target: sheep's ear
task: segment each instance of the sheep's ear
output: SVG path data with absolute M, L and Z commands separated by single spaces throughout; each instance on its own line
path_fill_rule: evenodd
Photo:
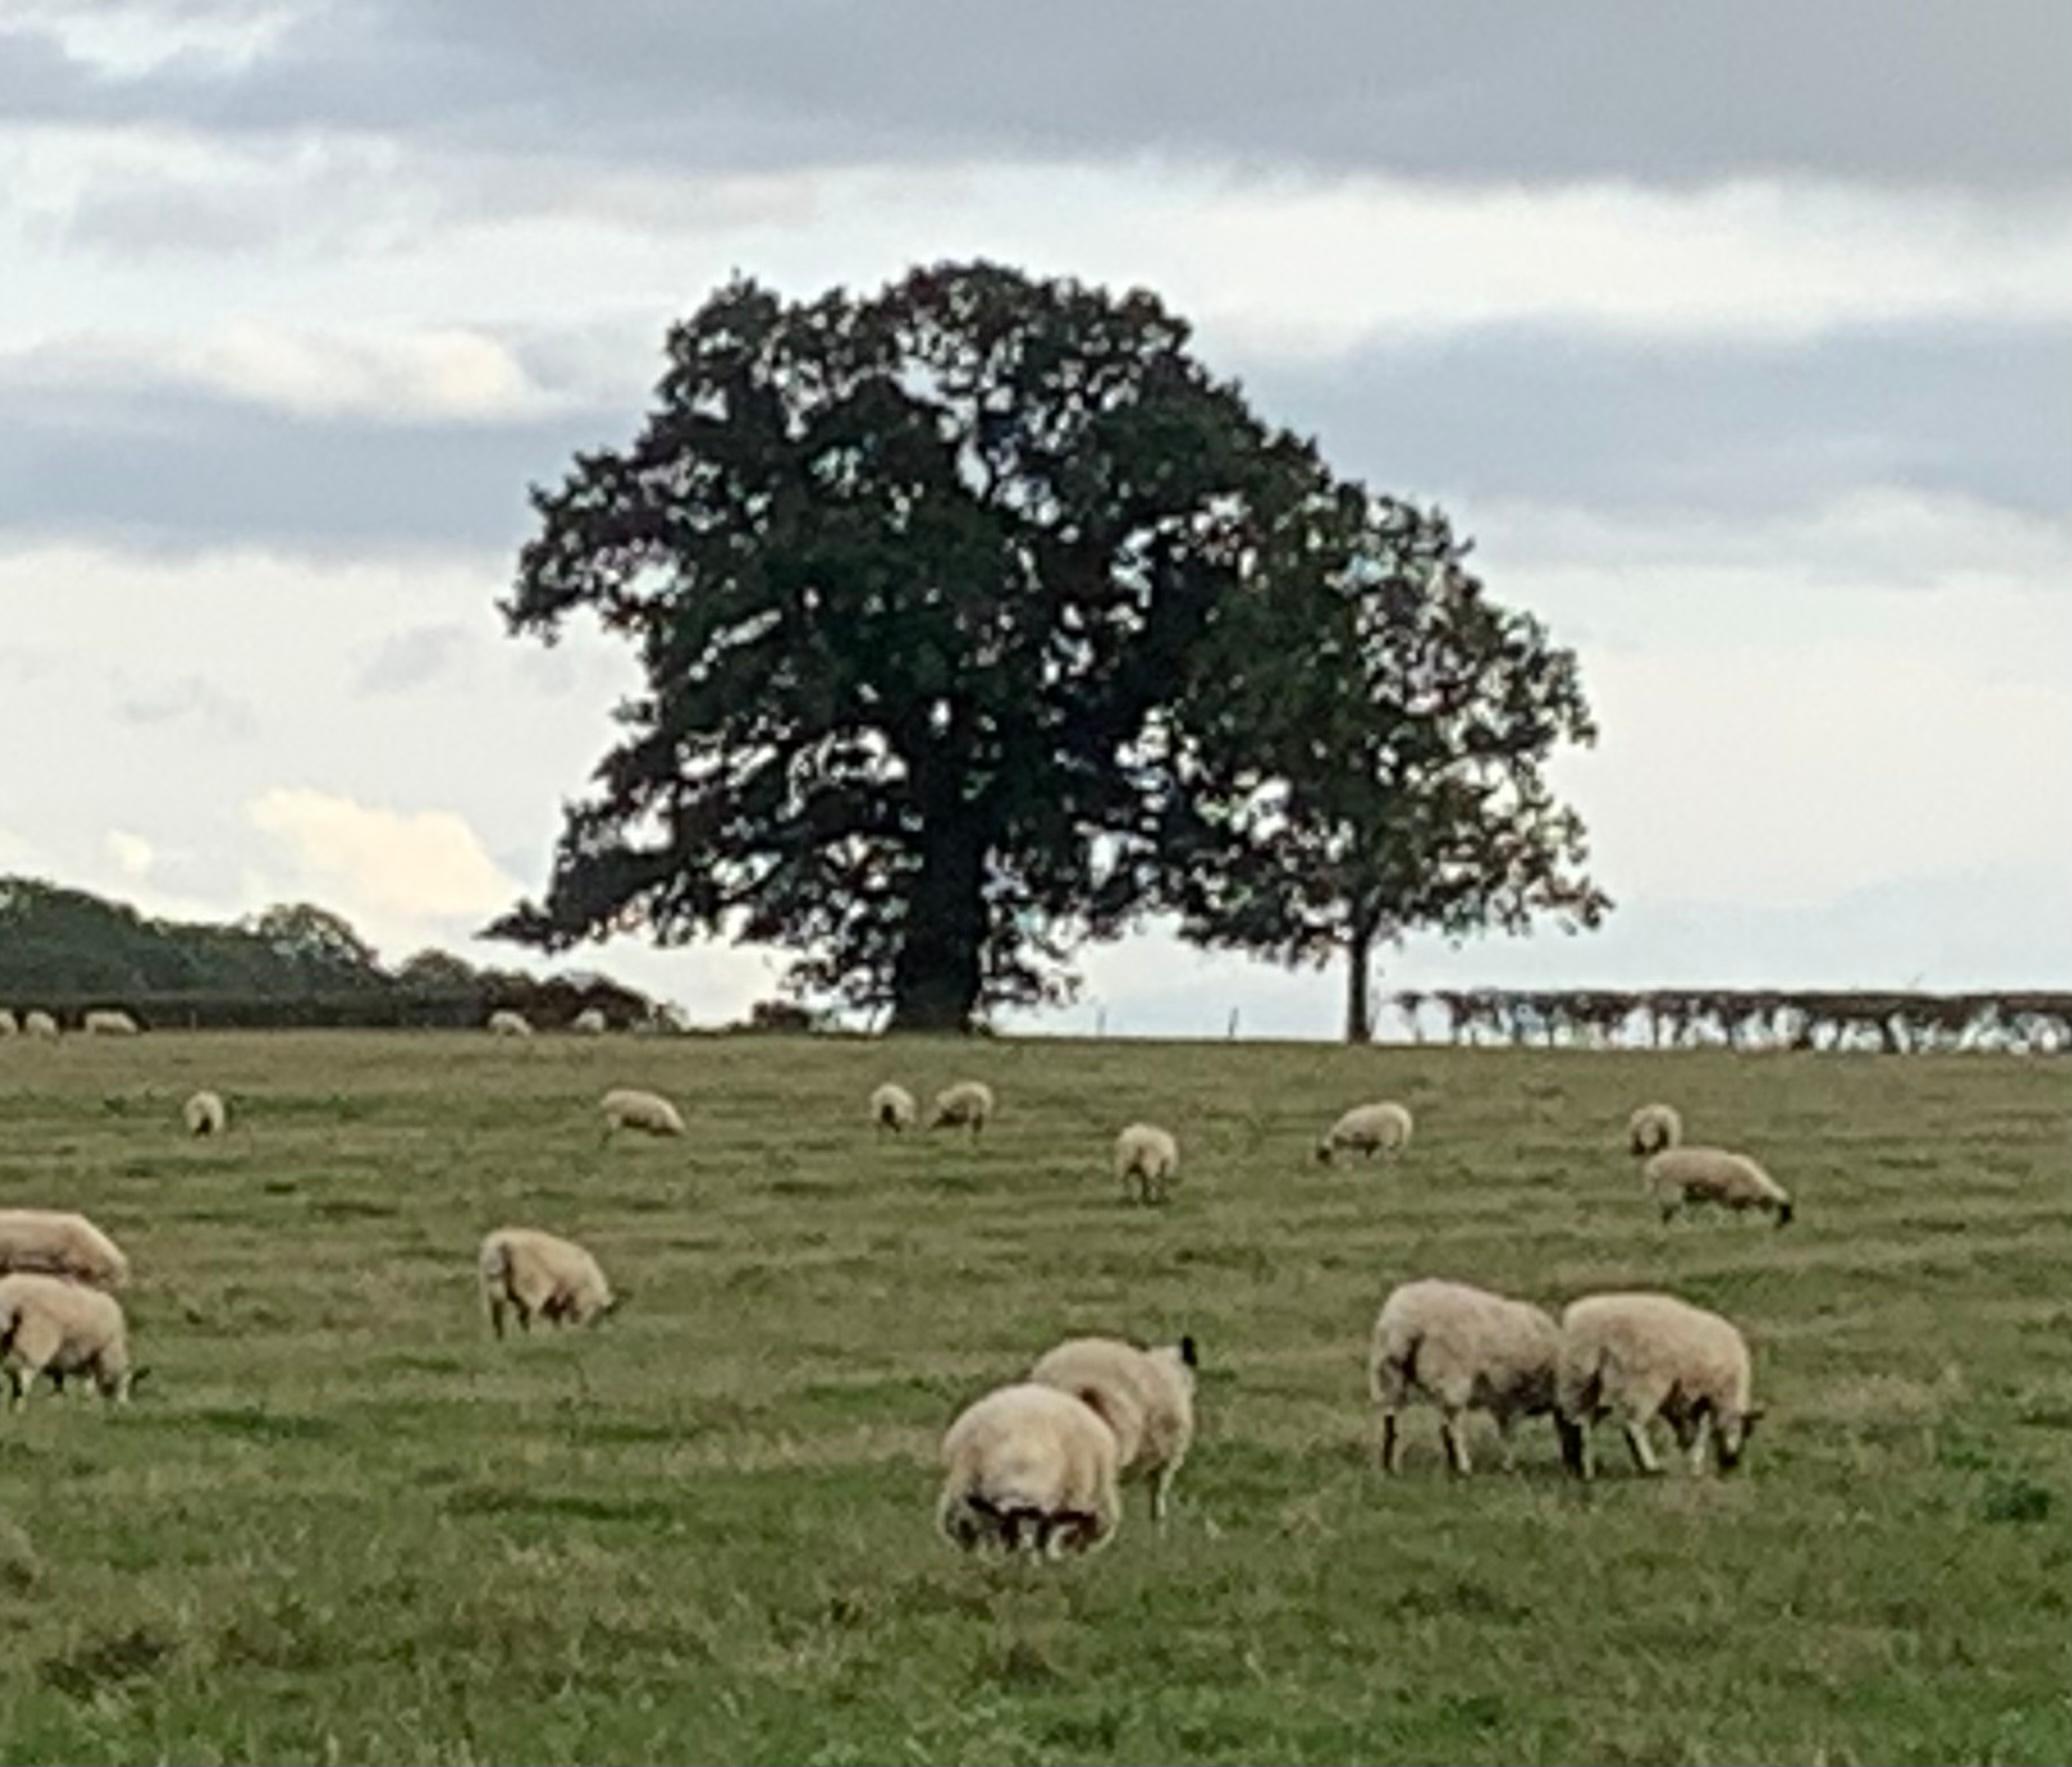
M 129 1389 L 132 1394 L 150 1376 L 153 1371 L 152 1365 L 143 1365 L 131 1371 L 129 1378 Z
M 1190 1335 L 1183 1335 L 1178 1345 L 1180 1360 L 1186 1367 L 1195 1368 L 1199 1366 L 1198 1346 L 1195 1339 Z
M 620 1291 L 614 1293 L 601 1310 L 601 1317 L 610 1317 L 621 1309 L 631 1297 L 629 1291 Z
M 1743 1424 L 1744 1432 L 1752 1431 L 1756 1423 L 1762 1419 L 1767 1413 L 1767 1408 L 1762 1406 L 1753 1406 L 1743 1413 Z

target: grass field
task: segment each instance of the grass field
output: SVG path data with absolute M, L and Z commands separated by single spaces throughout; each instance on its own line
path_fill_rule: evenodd
M 1228 1045 L 540 1039 L 285 1034 L 0 1045 L 0 1204 L 83 1207 L 131 1253 L 133 1340 L 154 1373 L 127 1414 L 44 1396 L 0 1428 L 0 1754 L 9 1760 L 1594 1760 L 2063 1761 L 2072 1750 L 2072 1065 L 2008 1059 L 1526 1053 Z M 1744 1325 L 1769 1411 L 1743 1478 L 1637 1480 L 1608 1429 L 1596 1488 L 1564 1483 L 1546 1425 L 1521 1432 L 1520 1471 L 1447 1480 L 1428 1413 L 1414 1418 L 1405 1477 L 1378 1477 L 1362 1365 L 1375 1307 L 1393 1281 L 1443 1272 L 1558 1304 L 1597 1287 L 1666 1285 Z M 1137 1506 L 1108 1553 L 1056 1569 L 961 1560 L 932 1534 L 936 1441 L 951 1414 L 1062 1335 L 1091 1329 L 1164 1339 L 1185 1328 L 1202 1340 L 1201 1432 L 1163 1539 Z M 1680 1103 L 1694 1137 L 1746 1144 L 1798 1193 L 1799 1223 L 1655 1222 L 1618 1142 L 1626 1110 L 1654 1095 Z M 567 1230 L 595 1248 L 631 1303 L 599 1330 L 491 1343 L 472 1286 L 477 1237 L 503 1221 Z M 985 1142 L 871 1135 L 862 1099 L 887 1076 L 925 1092 L 968 1072 L 997 1085 L 1003 1112 Z M 1419 1140 L 1399 1170 L 1313 1166 L 1309 1139 L 1344 1104 L 1387 1094 L 1414 1106 Z M 1120 1207 L 1105 1168 L 1114 1129 L 1143 1115 L 1180 1132 L 1185 1183 L 1166 1212 Z M 667 1090 L 694 1123 L 688 1142 L 602 1147 L 594 1101 L 613 1082 Z M 220 1145 L 185 1140 L 177 1110 L 197 1083 L 227 1092 L 236 1126 Z

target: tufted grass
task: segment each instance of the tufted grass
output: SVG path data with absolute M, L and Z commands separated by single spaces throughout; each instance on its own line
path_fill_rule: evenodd
M 45 1397 L 0 1430 L 0 1738 L 8 1760 L 1265 1760 L 2015 1762 L 2072 1759 L 2072 1073 L 2053 1061 L 1365 1050 L 1298 1046 L 485 1038 L 281 1034 L 0 1045 L 0 1204 L 84 1207 L 131 1252 L 133 1335 L 154 1374 L 126 1415 Z M 1406 1477 L 1380 1481 L 1363 1390 L 1365 1334 L 1388 1284 L 1446 1273 L 1557 1303 L 1602 1286 L 1667 1285 L 1744 1323 L 1770 1410 L 1740 1481 L 1636 1480 L 1610 1438 L 1598 1488 L 1565 1485 L 1546 1429 L 1522 1433 L 1519 1469 L 1448 1483 L 1428 1419 L 1413 1420 Z M 1163 1540 L 1137 1508 L 1107 1555 L 1053 1570 L 962 1562 L 931 1534 L 935 1441 L 958 1406 L 1069 1332 L 1201 1339 L 1203 1433 Z M 1679 1103 L 1694 1134 L 1752 1149 L 1800 1196 L 1800 1222 L 1655 1224 L 1618 1142 L 1625 1111 L 1655 1095 Z M 594 1246 L 632 1301 L 599 1331 L 489 1343 L 472 1292 L 476 1238 L 506 1220 L 570 1231 Z M 1003 1114 L 985 1141 L 872 1135 L 862 1100 L 882 1077 L 926 1091 L 968 1072 L 997 1085 Z M 1392 1094 L 1418 1112 L 1418 1141 L 1400 1169 L 1314 1167 L 1308 1140 L 1343 1104 Z M 1105 1169 L 1112 1132 L 1142 1116 L 1180 1133 L 1184 1183 L 1163 1213 L 1122 1208 Z M 601 1145 L 595 1098 L 621 1082 L 670 1092 L 695 1126 L 688 1142 Z M 198 1083 L 226 1092 L 235 1127 L 221 1144 L 186 1140 L 178 1106 Z

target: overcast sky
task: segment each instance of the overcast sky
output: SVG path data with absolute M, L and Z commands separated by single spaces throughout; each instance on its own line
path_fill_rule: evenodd
M 970 255 L 1160 291 L 1269 417 L 1316 435 L 1340 469 L 1449 508 L 1496 595 L 1534 607 L 1580 653 L 1604 737 L 1558 770 L 1620 907 L 1601 933 L 1396 952 L 1384 983 L 2062 985 L 2072 982 L 2072 284 L 2072 9 L 2052 0 L 1895 7 L 1862 0 L 1596 3 L 870 0 L 590 0 L 0 0 L 0 865 L 115 893 L 158 912 L 229 917 L 283 897 L 320 899 L 355 919 L 393 959 L 435 941 L 510 962 L 467 932 L 544 878 L 563 799 L 581 792 L 633 673 L 609 643 L 584 634 L 552 653 L 504 637 L 493 608 L 527 528 L 526 483 L 557 478 L 573 448 L 626 441 L 640 421 L 664 326 L 737 268 L 800 296 Z M 1182 952 L 1154 933 L 1088 955 L 1089 1002 L 1046 1023 L 1124 1031 L 1334 1033 L 1342 980 Z M 769 991 L 781 962 L 757 951 L 611 946 L 597 961 L 717 1022 Z

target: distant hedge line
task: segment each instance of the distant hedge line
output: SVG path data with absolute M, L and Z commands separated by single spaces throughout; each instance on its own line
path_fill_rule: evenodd
M 1994 1049 L 2056 1054 L 2072 1050 L 2072 993 L 2039 991 L 1936 994 L 1910 992 L 1677 989 L 1526 991 L 1485 989 L 1398 991 L 1393 1001 L 1422 1041 L 1436 1018 L 1439 1037 L 1452 1042 L 1665 1048 L 1704 1045 L 1805 1050 L 1874 1049 L 1894 1053 Z
M 506 1008 L 522 1012 L 541 1031 L 560 1029 L 586 1008 L 596 1007 L 614 1030 L 657 1022 L 646 1000 L 608 986 L 591 988 L 548 982 L 532 989 L 417 991 L 396 987 L 328 991 L 288 997 L 192 991 L 131 993 L 117 997 L 102 993 L 47 996 L 12 1004 L 51 1011 L 68 1028 L 76 1028 L 85 1011 L 105 1007 L 127 1010 L 145 1029 L 481 1028 L 492 1011 Z

